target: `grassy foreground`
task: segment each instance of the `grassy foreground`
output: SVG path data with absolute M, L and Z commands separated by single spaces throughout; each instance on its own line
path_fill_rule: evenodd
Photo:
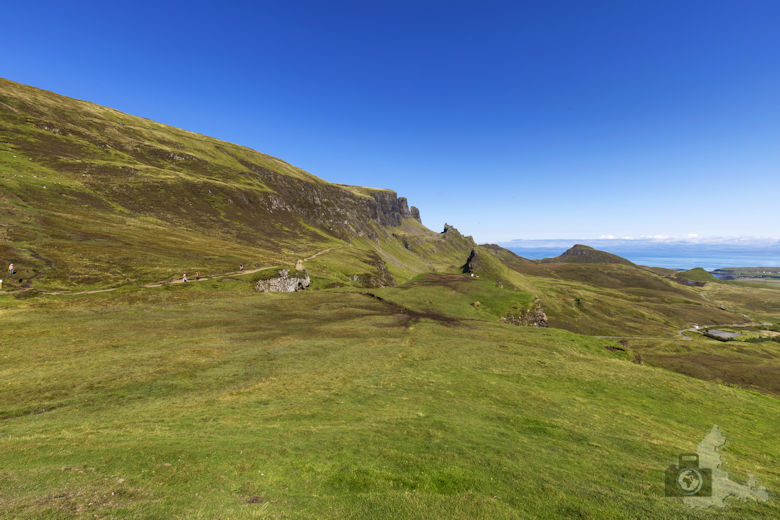
M 257 294 L 247 288 L 208 282 L 146 290 L 78 296 L 46 296 L 26 301 L 0 296 L 0 517 L 7 518 L 565 518 L 770 518 L 780 514 L 777 502 L 732 502 L 723 510 L 691 510 L 675 499 L 663 499 L 663 471 L 680 452 L 690 452 L 715 423 L 729 438 L 721 456 L 732 478 L 744 483 L 750 472 L 771 492 L 780 488 L 776 418 L 780 410 L 776 398 L 629 362 L 626 353 L 604 349 L 615 343 L 559 330 L 518 327 L 476 317 L 428 315 L 405 310 L 393 293 L 409 289 L 383 289 L 384 301 L 352 291 L 328 290 L 286 295 Z M 434 295 L 419 291 L 421 301 Z

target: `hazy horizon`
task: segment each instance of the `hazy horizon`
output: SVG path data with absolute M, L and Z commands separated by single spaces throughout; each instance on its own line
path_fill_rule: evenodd
M 537 259 L 556 257 L 575 244 L 583 244 L 615 254 L 641 265 L 679 269 L 690 269 L 698 266 L 710 270 L 721 268 L 748 267 L 780 267 L 780 240 L 749 237 L 735 237 L 727 242 L 725 237 L 676 239 L 655 237 L 626 239 L 614 238 L 586 239 L 517 239 L 499 244 L 526 258 Z

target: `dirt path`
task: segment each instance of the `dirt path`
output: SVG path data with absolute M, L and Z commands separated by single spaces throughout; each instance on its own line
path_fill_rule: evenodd
M 42 294 L 51 295 L 58 295 L 67 294 L 71 295 L 92 294 L 110 292 L 117 290 L 118 288 L 114 288 L 100 289 L 80 291 L 72 292 L 74 291 L 41 291 Z
M 197 279 L 188 279 L 188 283 L 193 283 L 202 282 L 214 278 L 222 278 L 228 276 L 241 276 L 254 273 L 274 267 L 275 266 L 264 266 L 259 268 L 247 269 L 241 271 L 237 271 L 218 274 L 210 277 L 201 277 Z M 164 285 L 177 284 L 185 283 L 180 277 L 176 279 L 171 279 L 158 282 L 149 283 L 142 286 L 142 288 L 151 288 L 160 287 Z
M 186 283 L 194 283 L 206 281 L 210 279 L 232 276 L 242 276 L 255 273 L 267 269 L 275 267 L 273 266 L 263 266 L 261 267 L 211 275 L 210 277 L 201 277 L 198 279 L 191 279 Z M 115 291 L 120 288 L 114 287 L 115 288 L 98 289 L 78 291 L 68 291 L 64 290 L 54 291 L 39 291 L 44 295 L 78 295 L 104 293 Z M 184 283 L 181 278 L 177 278 L 144 284 L 139 288 L 155 288 L 167 285 Z M 318 252 L 308 257 L 304 258 L 304 262 L 310 260 L 341 246 L 335 246 Z M 22 292 L 25 289 L 16 289 L 18 290 L 1 291 L 0 294 L 10 294 Z
M 341 246 L 333 246 L 335 247 L 328 248 L 303 259 L 305 261 L 307 261 L 317 257 L 340 247 Z
M 646 340 L 675 341 L 689 341 L 693 339 L 683 334 L 690 329 L 686 329 L 678 332 L 682 337 L 678 338 L 659 337 L 641 336 L 592 336 L 596 338 L 611 339 L 623 339 Z

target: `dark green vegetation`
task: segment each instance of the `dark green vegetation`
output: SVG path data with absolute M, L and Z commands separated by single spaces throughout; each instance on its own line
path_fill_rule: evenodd
M 682 452 L 690 452 L 715 423 L 726 433 L 725 468 L 740 483 L 751 473 L 772 492 L 780 488 L 779 445 L 775 443 L 780 349 L 773 335 L 780 321 L 780 290 L 717 282 L 695 287 L 680 283 L 673 272 L 642 267 L 581 245 L 558 258 L 532 262 L 495 245 L 478 245 L 449 225 L 441 234 L 425 229 L 395 192 L 330 184 L 271 157 L 247 149 L 3 80 L 0 84 L 0 257 L 20 269 L 0 294 L 0 517 L 19 518 L 764 518 L 778 516 L 777 502 L 733 502 L 724 510 L 695 510 L 663 497 L 663 470 Z M 253 284 L 304 257 L 311 288 L 295 294 L 258 294 Z M 718 342 L 692 332 L 678 333 L 694 324 L 745 329 L 744 341 Z M 512 325 L 499 320 L 544 310 L 551 328 Z M 207 281 L 156 284 L 198 271 Z

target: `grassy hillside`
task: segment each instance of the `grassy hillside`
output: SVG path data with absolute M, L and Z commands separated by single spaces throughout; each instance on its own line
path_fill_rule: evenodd
M 418 225 L 405 201 L 389 190 L 339 186 L 329 183 L 273 157 L 242 147 L 85 102 L 0 79 L 0 259 L 17 264 L 21 275 L 20 287 L 43 289 L 121 285 L 160 280 L 186 271 L 219 272 L 233 271 L 241 262 L 250 268 L 278 264 L 359 239 L 386 240 L 396 231 L 433 238 L 437 235 Z
M 444 294 L 422 284 L 382 290 L 383 300 L 341 289 L 286 295 L 258 295 L 239 282 L 206 282 L 139 291 L 77 296 L 48 296 L 26 301 L 0 296 L 4 335 L 0 360 L 0 468 L 0 508 L 9 518 L 519 518 L 768 518 L 778 515 L 777 504 L 733 501 L 723 510 L 691 510 L 678 501 L 663 498 L 663 471 L 680 452 L 691 451 L 715 423 L 729 436 L 722 457 L 731 476 L 744 483 L 748 471 L 771 490 L 780 487 L 774 419 L 780 411 L 777 399 L 633 363 L 609 340 L 585 337 L 559 330 L 497 324 L 489 309 L 473 309 L 457 285 Z M 450 316 L 404 308 L 397 300 L 415 306 L 451 306 Z M 485 282 L 462 278 L 488 301 L 491 289 Z
M 627 261 L 592 262 L 580 261 L 533 261 L 522 258 L 507 250 L 494 245 L 478 246 L 474 272 L 505 286 L 517 288 L 536 296 L 550 319 L 550 325 L 585 334 L 636 336 L 662 336 L 673 337 L 677 331 L 697 324 L 737 323 L 750 321 L 741 314 L 707 299 L 697 288 L 687 287 L 643 267 L 637 266 Z M 595 258 L 603 258 L 598 251 L 589 249 Z
M 424 227 L 406 201 L 389 190 L 331 184 L 272 157 L 242 147 L 0 79 L 0 261 L 14 262 L 20 273 L 5 279 L 0 298 L 0 516 L 12 518 L 724 518 L 767 518 L 779 515 L 777 502 L 732 502 L 723 510 L 695 510 L 663 497 L 663 471 L 682 452 L 690 452 L 715 423 L 729 436 L 723 455 L 727 471 L 740 483 L 751 473 L 770 490 L 778 489 L 780 449 L 775 440 L 780 353 L 773 335 L 780 327 L 780 290 L 727 283 L 687 286 L 666 270 L 643 268 L 614 255 L 578 245 L 557 258 L 532 262 L 496 245 L 479 245 L 448 224 L 440 234 Z M 253 283 L 293 264 L 302 257 L 313 285 L 296 294 L 258 294 Z M 748 325 L 752 334 L 728 345 L 684 330 L 697 325 Z M 184 271 L 200 281 L 173 283 Z

